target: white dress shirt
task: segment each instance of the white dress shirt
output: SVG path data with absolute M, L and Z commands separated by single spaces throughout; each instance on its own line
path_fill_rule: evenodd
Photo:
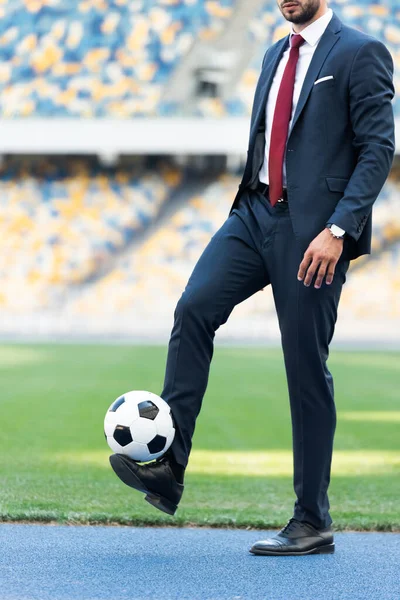
M 299 48 L 299 58 L 296 71 L 294 88 L 292 113 L 289 125 L 289 132 L 306 74 L 319 41 L 326 29 L 333 15 L 332 9 L 328 9 L 324 15 L 309 25 L 300 32 L 305 41 Z M 270 90 L 266 107 L 266 132 L 265 155 L 264 162 L 259 174 L 260 181 L 266 184 L 269 184 L 268 162 L 270 147 L 270 140 L 274 114 L 277 98 L 283 75 L 285 69 L 289 58 L 290 48 L 289 44 L 278 65 Z M 286 187 L 286 166 L 284 160 L 283 167 L 283 186 Z M 290 39 L 295 32 L 292 25 Z

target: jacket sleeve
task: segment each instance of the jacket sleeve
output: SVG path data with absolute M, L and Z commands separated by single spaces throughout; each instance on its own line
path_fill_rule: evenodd
M 347 185 L 344 195 L 338 203 L 334 212 L 326 223 L 333 223 L 343 229 L 354 239 L 358 240 L 374 204 L 390 172 L 395 152 L 395 131 L 392 101 L 395 92 L 393 82 L 393 61 L 390 53 L 384 44 L 377 40 L 368 40 L 358 50 L 351 67 L 349 86 L 349 106 L 351 123 L 354 134 L 353 144 L 358 152 L 357 164 Z

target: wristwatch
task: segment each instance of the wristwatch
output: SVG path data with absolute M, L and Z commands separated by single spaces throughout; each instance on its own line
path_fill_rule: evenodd
M 334 224 L 328 223 L 327 227 L 330 231 L 333 236 L 334 237 L 338 239 L 344 239 L 345 235 L 345 231 L 341 228 L 337 226 Z

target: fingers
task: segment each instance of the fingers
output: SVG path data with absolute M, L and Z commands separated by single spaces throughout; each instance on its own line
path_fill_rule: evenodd
M 328 266 L 329 262 L 325 261 L 320 264 L 320 266 L 318 270 L 317 276 L 314 287 L 318 290 L 321 286 L 327 271 Z
M 331 284 L 333 280 L 335 271 L 335 262 L 322 259 L 320 256 L 316 255 L 313 257 L 309 255 L 305 256 L 299 268 L 298 278 L 300 281 L 304 281 L 304 285 L 309 288 L 315 275 L 316 277 L 314 287 L 320 290 L 325 277 L 327 285 Z
M 343 251 L 343 240 L 335 240 L 328 230 L 323 230 L 311 243 L 305 253 L 298 272 L 298 280 L 303 281 L 305 286 L 309 287 L 315 275 L 316 277 L 314 288 L 319 289 L 326 277 L 326 284 L 330 285 L 333 281 L 336 265 Z
M 334 263 L 330 263 L 327 274 L 326 279 L 327 286 L 328 285 L 330 285 L 333 281 L 334 276 L 335 272 L 335 265 Z
M 308 287 L 310 286 L 313 278 L 318 268 L 319 262 L 318 258 L 314 258 L 310 266 L 308 267 L 306 275 L 304 280 L 304 284 L 307 288 Z
M 299 268 L 298 275 L 298 277 L 297 275 L 299 281 L 303 281 L 304 278 L 306 274 L 308 268 L 313 259 L 312 255 L 310 252 L 306 252 L 302 261 Z

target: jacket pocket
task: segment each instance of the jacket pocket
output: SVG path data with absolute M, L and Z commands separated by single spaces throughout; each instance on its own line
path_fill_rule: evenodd
M 348 184 L 349 180 L 350 179 L 343 178 L 329 177 L 325 177 L 329 190 L 333 192 L 344 192 Z
M 328 89 L 332 91 L 332 88 L 336 87 L 336 80 L 334 79 L 328 79 L 330 80 L 325 80 L 313 85 L 312 89 L 312 93 L 314 93 L 315 94 L 317 90 L 326 90 Z

